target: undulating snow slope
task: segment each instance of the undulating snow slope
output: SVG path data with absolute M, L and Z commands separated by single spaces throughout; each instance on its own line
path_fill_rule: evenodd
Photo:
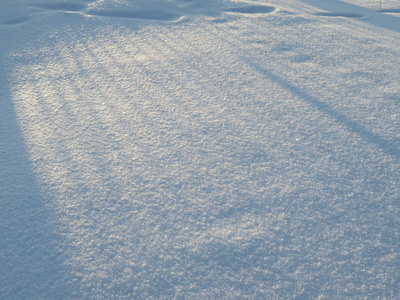
M 188 0 L 37 0 L 0 0 L 0 299 L 399 299 L 400 290 L 400 4 L 395 0 L 382 1 L 382 10 L 378 0 L 272 0 L 268 1 Z

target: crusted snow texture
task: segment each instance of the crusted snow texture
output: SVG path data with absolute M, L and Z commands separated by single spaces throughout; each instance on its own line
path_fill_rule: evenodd
M 0 4 L 0 242 L 0 299 L 400 299 L 400 55 L 400 26 L 399 3 L 385 0 L 380 10 L 378 1 L 296 0 L 243 1 L 179 0 L 97 0 L 54 1 L 2 0 Z

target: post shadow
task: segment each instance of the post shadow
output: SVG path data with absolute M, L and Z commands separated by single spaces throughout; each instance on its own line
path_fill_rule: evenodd
M 46 205 L 52 199 L 46 199 L 40 191 L 40 187 L 35 177 L 18 123 L 11 95 L 8 86 L 6 70 L 0 61 L 0 208 L 0 299 L 72 299 L 73 293 L 68 278 L 68 273 L 64 264 L 58 241 L 59 238 L 55 232 L 54 225 L 50 223 L 49 209 Z
M 321 112 L 329 116 L 342 125 L 350 131 L 362 137 L 370 143 L 374 144 L 387 154 L 400 160 L 400 149 L 393 144 L 382 137 L 369 131 L 369 130 L 360 124 L 346 116 L 338 112 L 328 104 L 308 94 L 299 88 L 291 84 L 291 83 L 268 70 L 257 65 L 251 62 L 248 62 L 252 67 L 261 73 L 267 78 L 277 83 L 304 101 L 307 102 Z
M 379 11 L 379 3 L 377 0 L 377 11 L 373 10 L 363 7 L 348 3 L 338 0 L 299 0 L 304 3 L 315 7 L 321 10 L 324 10 L 331 14 L 344 13 L 358 14 L 365 15 L 369 15 L 373 14 L 373 17 L 362 18 L 364 17 L 357 18 L 358 21 L 367 23 L 374 26 L 383 28 L 391 31 L 400 32 L 400 25 L 399 18 L 385 13 L 390 12 L 397 13 L 400 11 L 397 9 L 393 9 L 382 7 L 383 9 Z

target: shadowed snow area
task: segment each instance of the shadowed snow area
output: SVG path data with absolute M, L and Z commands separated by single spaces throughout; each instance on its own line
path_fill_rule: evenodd
M 115 10 L 107 11 L 103 12 L 99 11 L 91 11 L 89 15 L 96 16 L 110 17 L 121 18 L 144 19 L 151 20 L 170 21 L 178 19 L 180 16 L 177 14 L 169 12 L 163 12 L 155 10 L 141 10 L 133 11 L 119 10 L 121 11 Z
M 352 13 L 327 13 L 321 12 L 323 13 L 316 13 L 317 16 L 335 17 L 343 17 L 356 18 L 363 17 L 363 15 L 362 14 Z
M 307 5 L 310 5 L 314 8 L 325 11 L 317 13 L 317 15 L 332 17 L 342 17 L 359 18 L 366 23 L 378 28 L 380 27 L 389 30 L 400 32 L 400 25 L 398 17 L 387 14 L 379 15 L 375 13 L 378 11 L 383 13 L 388 12 L 395 12 L 400 10 L 398 1 L 380 1 L 368 0 L 363 2 L 356 0 L 341 1 L 339 0 L 326 1 L 312 0 L 299 0 Z M 369 17 L 372 13 L 375 17 Z M 360 18 L 366 16 L 366 18 Z
M 236 7 L 228 9 L 227 10 L 227 11 L 232 12 L 242 13 L 249 14 L 268 13 L 272 12 L 276 9 L 274 7 L 258 5 L 252 5 L 250 6 Z
M 32 168 L 16 119 L 3 71 L 0 75 L 0 169 L 0 202 L 1 206 L 0 215 L 0 299 L 22 299 L 59 298 L 71 296 L 67 276 L 63 276 L 67 273 L 63 263 L 62 254 L 57 245 L 58 235 L 54 234 L 52 226 L 48 223 L 50 210 L 46 208 L 47 201 L 44 196 L 40 194 Z M 5 70 L 4 65 L 0 64 L 1 70 Z
M 83 10 L 87 6 L 81 3 L 67 2 L 44 2 L 42 3 L 38 3 L 32 6 L 52 10 L 71 11 L 76 11 Z
M 224 3 L 230 3 L 230 1 L 222 0 L 207 0 L 201 1 L 189 0 L 140 0 L 136 1 L 95 1 L 88 6 L 87 14 L 94 16 L 117 17 L 125 18 L 144 19 L 167 21 L 176 19 L 182 16 L 203 14 L 210 15 L 218 15 L 225 6 Z
M 381 9 L 380 12 L 387 13 L 400 13 L 400 9 Z
M 31 1 L 4 0 L 0 5 L 0 65 L 3 71 L 0 75 L 0 198 L 2 209 L 0 216 L 0 299 L 395 299 L 400 297 L 400 83 L 400 71 L 398 14 L 381 12 L 371 1 L 286 0 L 256 1 L 167 0 Z M 396 1 L 388 1 L 383 9 L 397 10 Z

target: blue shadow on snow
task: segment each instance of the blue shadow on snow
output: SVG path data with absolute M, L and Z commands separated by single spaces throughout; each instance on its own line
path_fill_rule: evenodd
M 4 66 L 0 75 L 0 203 L 1 207 L 0 214 L 0 299 L 71 299 L 73 294 L 67 276 L 68 272 L 63 264 L 61 253 L 58 248 L 57 236 L 55 230 L 50 222 L 49 210 L 46 206 L 46 199 L 42 196 L 29 159 L 14 109 L 12 98 L 9 91 Z
M 367 23 L 376 27 L 380 27 L 390 31 L 400 32 L 400 25 L 399 18 L 397 17 L 386 14 L 388 12 L 396 13 L 398 9 L 391 9 L 384 6 L 384 1 L 382 1 L 382 5 L 384 9 L 378 10 L 379 3 L 377 0 L 377 11 L 338 0 L 299 0 L 304 3 L 315 7 L 319 9 L 328 12 L 321 15 L 329 16 L 360 17 L 356 19 L 358 20 Z M 360 18 L 364 15 L 373 15 L 372 17 L 364 18 Z

